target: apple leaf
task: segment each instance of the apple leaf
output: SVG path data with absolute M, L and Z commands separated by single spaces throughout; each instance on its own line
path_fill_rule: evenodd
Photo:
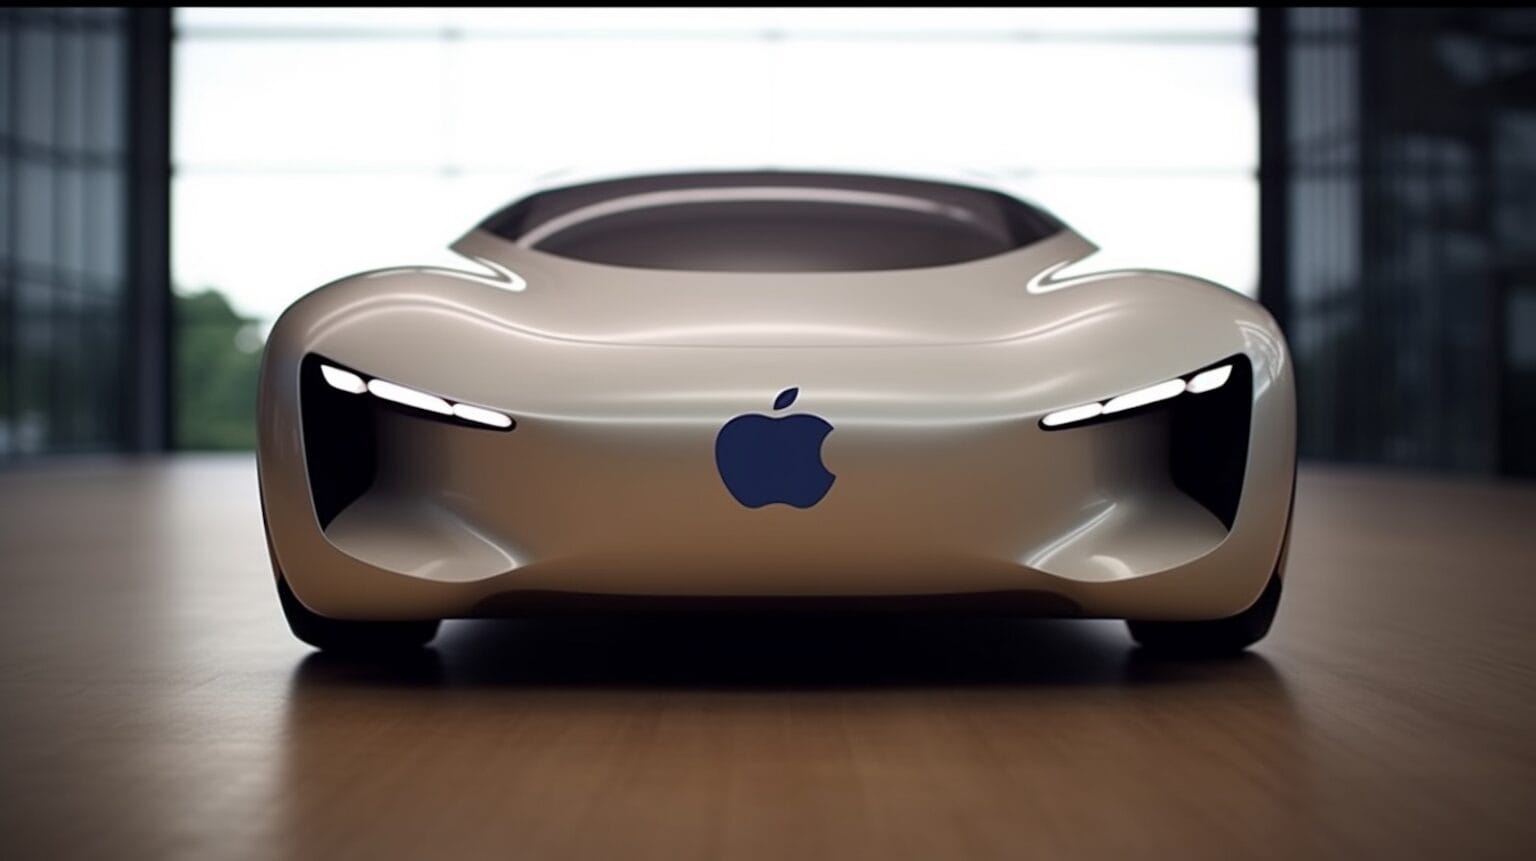
M 798 387 L 793 387 L 785 390 L 778 395 L 774 402 L 773 408 L 776 410 L 781 410 L 790 406 L 795 400 L 798 394 Z

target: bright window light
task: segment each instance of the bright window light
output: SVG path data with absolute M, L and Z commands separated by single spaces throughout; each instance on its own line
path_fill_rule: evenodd
M 1181 378 L 1160 383 L 1119 396 L 1109 401 L 1103 408 L 1103 414 L 1109 415 L 1175 397 L 1184 391 L 1186 385 Z
M 1199 373 L 1188 382 L 1187 391 L 1191 393 L 1203 393 L 1219 388 L 1225 384 L 1231 376 L 1232 370 L 1232 365 L 1225 365 Z
M 1257 266 L 1257 103 L 1252 73 L 1255 12 L 1249 9 L 915 9 L 555 10 L 182 8 L 176 11 L 174 272 L 178 290 L 214 284 L 240 314 L 270 321 L 301 294 L 344 273 L 403 264 L 465 265 L 441 246 L 513 198 L 574 175 L 751 166 L 802 167 L 964 176 L 1037 200 L 1102 248 L 1094 267 L 1141 266 L 1191 272 L 1253 295 Z M 560 69 L 518 94 L 519 110 L 504 110 L 506 81 L 521 79 L 529 68 Z M 249 255 L 252 234 L 285 253 Z M 528 116 L 560 117 L 527 135 Z M 1061 115 L 1073 118 L 1071 130 L 1043 128 Z M 608 129 L 625 128 L 624 146 L 615 147 Z M 442 122 L 400 123 L 408 115 L 442 118 Z M 848 122 L 848 105 L 858 105 L 858 122 Z
M 377 397 L 415 408 L 444 415 L 453 415 L 454 411 L 447 401 L 432 395 L 382 380 L 375 379 L 368 382 L 367 389 Z
M 1102 403 L 1094 402 L 1057 411 L 1049 414 L 1042 419 L 1042 424 L 1048 427 L 1053 427 L 1089 419 L 1100 415 L 1104 410 Z
M 321 365 L 322 376 L 328 384 L 335 388 L 349 393 L 360 394 L 366 391 L 367 387 L 362 378 L 351 372 L 328 365 Z
M 453 414 L 461 419 L 500 428 L 505 428 L 511 426 L 511 419 L 506 415 L 490 410 L 465 404 L 454 404 L 452 408 Z

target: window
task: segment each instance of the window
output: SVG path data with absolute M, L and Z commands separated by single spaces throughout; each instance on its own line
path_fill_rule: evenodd
M 1037 242 L 1062 230 L 1062 223 L 1038 209 L 996 192 L 942 183 L 830 173 L 761 171 L 679 174 L 613 180 L 539 192 L 491 216 L 479 226 L 492 233 L 547 252 L 589 262 L 632 267 L 703 271 L 869 271 L 946 265 L 993 256 Z
M 182 357 L 222 354 L 231 366 L 212 380 L 205 357 L 186 371 L 179 394 L 179 443 L 192 448 L 249 445 L 251 432 L 209 434 L 208 428 L 249 428 L 249 415 L 226 421 L 211 401 L 249 377 L 263 328 L 294 298 L 334 278 L 377 266 L 449 262 L 446 246 L 489 214 L 528 191 L 594 176 L 670 170 L 776 167 L 929 174 L 994 186 L 1037 202 L 1105 249 L 1097 263 L 1188 270 L 1252 295 L 1256 280 L 1257 139 L 1251 10 L 915 9 L 560 10 L 426 9 L 191 9 L 178 11 L 173 258 L 178 293 L 204 303 L 197 325 L 182 329 Z

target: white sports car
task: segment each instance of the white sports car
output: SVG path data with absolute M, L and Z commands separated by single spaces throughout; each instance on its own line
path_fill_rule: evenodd
M 261 381 L 259 463 L 264 516 L 281 602 L 295 635 L 318 648 L 389 649 L 429 642 L 442 618 L 500 616 L 566 606 L 971 608 L 1023 614 L 1123 618 L 1144 647 L 1203 653 L 1241 650 L 1265 634 L 1277 607 L 1288 539 L 1295 459 L 1293 376 L 1284 340 L 1272 317 L 1253 300 L 1195 277 L 1141 270 L 1062 275 L 1096 247 L 1046 212 L 1004 194 L 969 186 L 885 176 L 763 171 L 642 176 L 540 191 L 492 215 L 453 245 L 467 268 L 399 268 L 350 276 L 309 293 L 281 315 L 266 346 Z

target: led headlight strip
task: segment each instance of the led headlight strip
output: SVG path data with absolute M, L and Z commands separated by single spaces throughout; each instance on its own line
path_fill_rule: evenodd
M 487 408 L 461 403 L 453 403 L 436 396 L 381 379 L 366 380 L 357 373 L 327 364 L 320 364 L 322 378 L 333 388 L 352 394 L 369 394 L 375 397 L 411 408 L 443 416 L 451 416 L 468 422 L 505 430 L 511 429 L 514 425 L 513 418 L 504 414 Z
M 1233 365 L 1228 362 L 1194 374 L 1161 382 L 1105 400 L 1087 403 L 1052 412 L 1042 418 L 1040 424 L 1044 429 L 1058 429 L 1079 424 L 1104 416 L 1108 416 L 1167 400 L 1186 394 L 1200 394 L 1216 390 L 1226 384 L 1232 375 Z

